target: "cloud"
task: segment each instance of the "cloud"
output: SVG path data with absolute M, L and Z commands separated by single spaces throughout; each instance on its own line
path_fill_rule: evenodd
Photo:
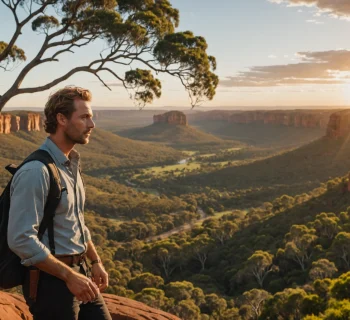
M 278 57 L 275 55 L 271 54 L 267 57 L 270 59 L 275 59 Z
M 342 84 L 349 83 L 350 75 L 350 51 L 346 50 L 340 50 L 338 51 L 308 52 L 300 52 L 296 55 L 301 59 L 299 63 L 281 65 L 259 66 L 252 67 L 247 71 L 240 72 L 236 75 L 220 81 L 220 85 L 226 87 L 273 87 L 287 85 L 319 85 Z
M 312 19 L 308 20 L 306 20 L 307 23 L 320 24 L 324 24 L 324 22 L 322 22 Z
M 268 0 L 269 2 L 279 4 L 285 3 L 289 6 L 307 6 L 309 7 L 314 6 L 321 12 L 328 13 L 335 17 L 341 17 L 345 18 L 350 17 L 350 0 Z

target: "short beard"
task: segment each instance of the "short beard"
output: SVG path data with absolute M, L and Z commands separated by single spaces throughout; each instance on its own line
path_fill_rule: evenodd
M 85 133 L 83 133 L 83 135 L 77 138 L 75 137 L 73 137 L 66 132 L 65 133 L 66 140 L 72 143 L 73 144 L 81 144 L 83 145 L 88 143 L 89 141 L 89 139 L 85 137 L 85 135 L 88 131 Z

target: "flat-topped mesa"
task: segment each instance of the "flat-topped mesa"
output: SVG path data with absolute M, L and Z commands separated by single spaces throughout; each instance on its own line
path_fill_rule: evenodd
M 154 124 L 159 123 L 165 123 L 171 125 L 178 125 L 187 126 L 188 124 L 186 115 L 182 112 L 178 111 L 171 111 L 163 114 L 153 116 L 153 120 Z
M 329 111 L 325 112 L 303 111 L 246 111 L 248 112 L 236 113 L 231 115 L 228 119 L 228 122 L 245 124 L 256 123 L 278 125 L 289 126 L 293 127 L 316 128 L 326 128 L 328 120 L 330 113 Z
M 330 138 L 339 138 L 348 136 L 350 133 L 350 110 L 346 110 L 342 111 L 336 112 L 330 116 L 327 128 L 326 136 Z

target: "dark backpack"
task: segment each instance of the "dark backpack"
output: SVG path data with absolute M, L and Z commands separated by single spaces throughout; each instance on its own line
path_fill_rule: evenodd
M 19 285 L 23 284 L 26 267 L 21 264 L 20 259 L 15 253 L 10 250 L 7 240 L 7 235 L 10 204 L 10 189 L 13 176 L 0 197 L 0 289 L 9 289 Z M 40 242 L 47 228 L 48 230 L 49 243 L 51 254 L 55 255 L 55 250 L 53 224 L 54 215 L 61 198 L 61 193 L 62 189 L 58 170 L 51 156 L 47 151 L 38 149 L 26 158 L 20 166 L 9 165 L 5 168 L 13 175 L 17 172 L 17 170 L 25 164 L 31 161 L 40 161 L 47 167 L 50 177 L 50 187 L 46 204 L 44 210 L 44 216 L 40 224 L 38 232 L 38 237 Z

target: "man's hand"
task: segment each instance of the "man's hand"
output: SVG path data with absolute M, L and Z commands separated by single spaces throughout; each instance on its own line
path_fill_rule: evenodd
M 72 294 L 77 297 L 79 301 L 87 302 L 92 301 L 98 297 L 99 290 L 95 283 L 91 280 L 85 276 L 79 273 L 74 271 L 68 266 L 62 262 L 58 260 L 50 254 L 45 260 L 35 265 L 37 267 L 41 270 L 50 274 L 64 281 Z
M 108 274 L 105 270 L 101 262 L 100 263 L 96 263 L 92 265 L 91 274 L 92 272 L 92 280 L 97 286 L 101 292 L 105 290 L 108 286 Z
M 83 302 L 86 303 L 90 301 L 92 301 L 96 299 L 99 293 L 99 290 L 95 283 L 93 283 L 90 279 L 85 276 L 81 274 L 76 272 L 73 272 L 68 275 L 66 282 L 66 284 L 71 293 L 75 296 L 76 296 L 78 300 Z

